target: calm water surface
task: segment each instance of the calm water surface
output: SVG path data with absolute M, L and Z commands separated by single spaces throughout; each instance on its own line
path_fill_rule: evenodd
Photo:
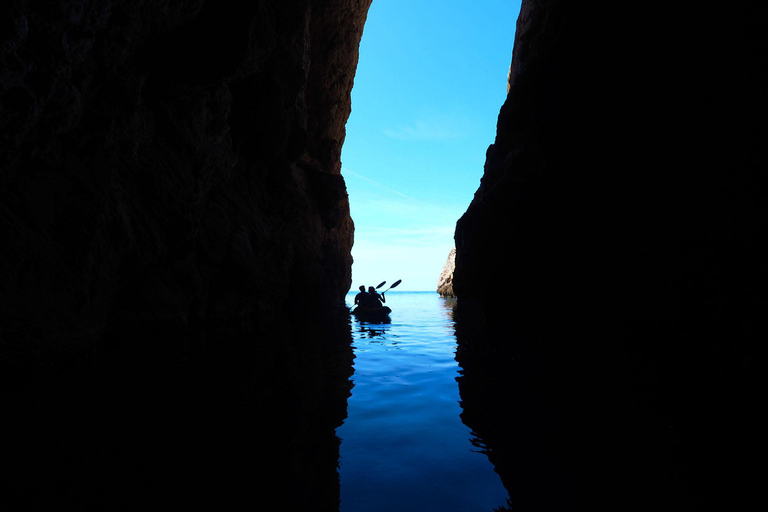
M 432 292 L 393 292 L 387 293 L 387 305 L 393 309 L 390 323 L 373 324 L 352 319 L 353 345 L 355 356 L 352 394 L 348 401 L 348 417 L 336 433 L 341 441 L 340 454 L 341 512 L 410 511 L 431 511 L 450 512 L 491 511 L 506 504 L 508 494 L 487 458 L 476 445 L 482 444 L 460 418 L 462 410 L 456 378 L 461 370 L 455 359 L 456 341 L 451 314 L 452 302 Z M 352 306 L 354 293 L 347 295 L 347 304 Z

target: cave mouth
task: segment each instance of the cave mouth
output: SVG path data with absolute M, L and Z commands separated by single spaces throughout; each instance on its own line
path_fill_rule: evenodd
M 506 97 L 516 20 L 521 2 L 493 2 L 481 9 L 467 3 L 436 7 L 437 2 L 417 3 L 401 1 L 371 4 L 364 30 L 352 94 L 352 110 L 347 124 L 341 159 L 355 230 L 351 289 L 401 279 L 400 291 L 435 291 L 441 271 L 452 249 L 455 224 L 467 208 L 481 179 L 487 147 L 494 142 L 497 117 Z
M 334 500 L 337 441 L 331 432 L 344 418 L 351 358 L 349 323 L 322 325 L 332 332 L 311 337 L 285 304 L 309 283 L 316 297 L 337 299 L 344 282 L 347 254 L 342 182 L 333 172 L 343 124 L 350 61 L 365 2 L 336 2 L 355 12 L 295 9 L 308 2 L 258 2 L 232 7 L 211 2 L 155 4 L 138 9 L 132 0 L 103 8 L 25 3 L 4 9 L 0 62 L 9 63 L 0 81 L 0 140 L 3 144 L 0 238 L 11 241 L 0 250 L 2 351 L 16 351 L 0 363 L 11 432 L 0 447 L 14 473 L 14 500 L 41 503 L 113 503 L 118 496 L 128 508 L 151 497 L 193 504 L 243 496 L 252 505 L 295 477 L 296 487 L 307 487 L 304 499 Z M 377 43 L 390 60 L 370 63 L 358 77 L 360 96 L 404 95 L 401 81 L 422 87 L 371 133 L 349 131 L 344 159 L 349 160 L 348 182 L 356 175 L 373 190 L 352 192 L 360 248 L 364 250 L 368 223 L 360 205 L 372 205 L 380 218 L 438 218 L 441 222 L 372 225 L 367 254 L 386 256 L 384 261 L 358 255 L 358 264 L 372 263 L 376 281 L 402 279 L 402 289 L 432 289 L 451 243 L 453 226 L 475 188 L 504 91 L 512 38 L 476 52 L 432 35 L 417 42 L 405 41 L 430 20 L 426 8 L 404 2 L 394 11 L 419 13 L 397 38 Z M 479 101 L 475 79 L 490 77 L 498 97 L 488 103 L 489 121 L 458 96 L 442 98 L 449 109 L 420 104 L 441 84 L 459 83 Z M 404 186 L 403 176 L 419 176 L 414 168 L 439 168 L 445 182 L 462 180 L 469 168 L 477 173 L 456 197 L 431 175 Z M 383 263 L 410 253 L 418 262 L 433 254 L 435 262 L 408 275 L 403 269 L 384 269 Z M 408 65 L 420 79 L 383 73 L 409 54 L 409 45 L 421 54 Z M 454 15 L 443 27 L 467 42 L 483 40 Z M 356 154 L 402 175 L 380 177 L 355 163 Z M 370 29 L 389 30 L 378 9 L 393 9 L 384 2 L 372 10 Z M 441 74 L 459 54 L 461 64 L 479 60 L 481 67 Z M 488 14 L 475 20 L 489 34 L 508 34 L 501 25 L 492 31 Z M 315 481 L 315 446 L 321 446 L 322 476 Z M 505 53 L 495 65 L 483 58 L 493 48 Z M 435 51 L 438 39 L 453 49 L 454 58 Z M 360 98 L 359 119 L 381 119 L 381 112 L 367 114 Z M 381 82 L 379 92 L 363 89 L 364 81 Z M 471 152 L 460 147 L 471 138 L 478 145 Z M 474 159 L 447 165 L 470 152 Z M 356 28 L 327 37 L 340 26 Z M 399 155 L 400 161 L 384 160 L 383 155 Z

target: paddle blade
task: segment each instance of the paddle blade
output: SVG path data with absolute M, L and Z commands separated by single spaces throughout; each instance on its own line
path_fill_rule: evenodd
M 397 286 L 401 283 L 401 280 L 397 280 L 397 281 L 393 283 L 390 287 L 390 289 L 391 289 Z
M 378 286 L 374 287 L 377 289 L 378 289 L 385 285 L 386 283 L 386 281 L 381 282 Z

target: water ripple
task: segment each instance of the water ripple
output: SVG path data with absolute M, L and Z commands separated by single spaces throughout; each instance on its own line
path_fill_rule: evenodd
M 390 323 L 371 324 L 353 319 L 352 326 L 355 357 L 352 394 L 348 401 L 348 418 L 336 432 L 341 441 L 340 454 L 341 512 L 361 512 L 426 510 L 466 512 L 477 510 L 490 511 L 505 504 L 508 495 L 486 456 L 477 449 L 483 442 L 460 420 L 461 408 L 457 380 L 460 370 L 455 358 L 456 344 L 450 302 L 431 292 L 389 292 L 387 304 L 393 309 Z

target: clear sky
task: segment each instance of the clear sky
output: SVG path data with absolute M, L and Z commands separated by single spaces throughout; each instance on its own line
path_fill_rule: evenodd
M 360 45 L 360 58 L 352 94 L 352 109 L 342 153 L 342 168 L 350 198 L 351 215 L 355 223 L 355 242 L 353 248 L 353 288 L 403 279 L 397 290 L 434 291 L 452 245 L 456 221 L 466 210 L 481 180 L 487 147 L 494 142 L 498 112 L 504 101 L 520 0 L 373 0 Z

